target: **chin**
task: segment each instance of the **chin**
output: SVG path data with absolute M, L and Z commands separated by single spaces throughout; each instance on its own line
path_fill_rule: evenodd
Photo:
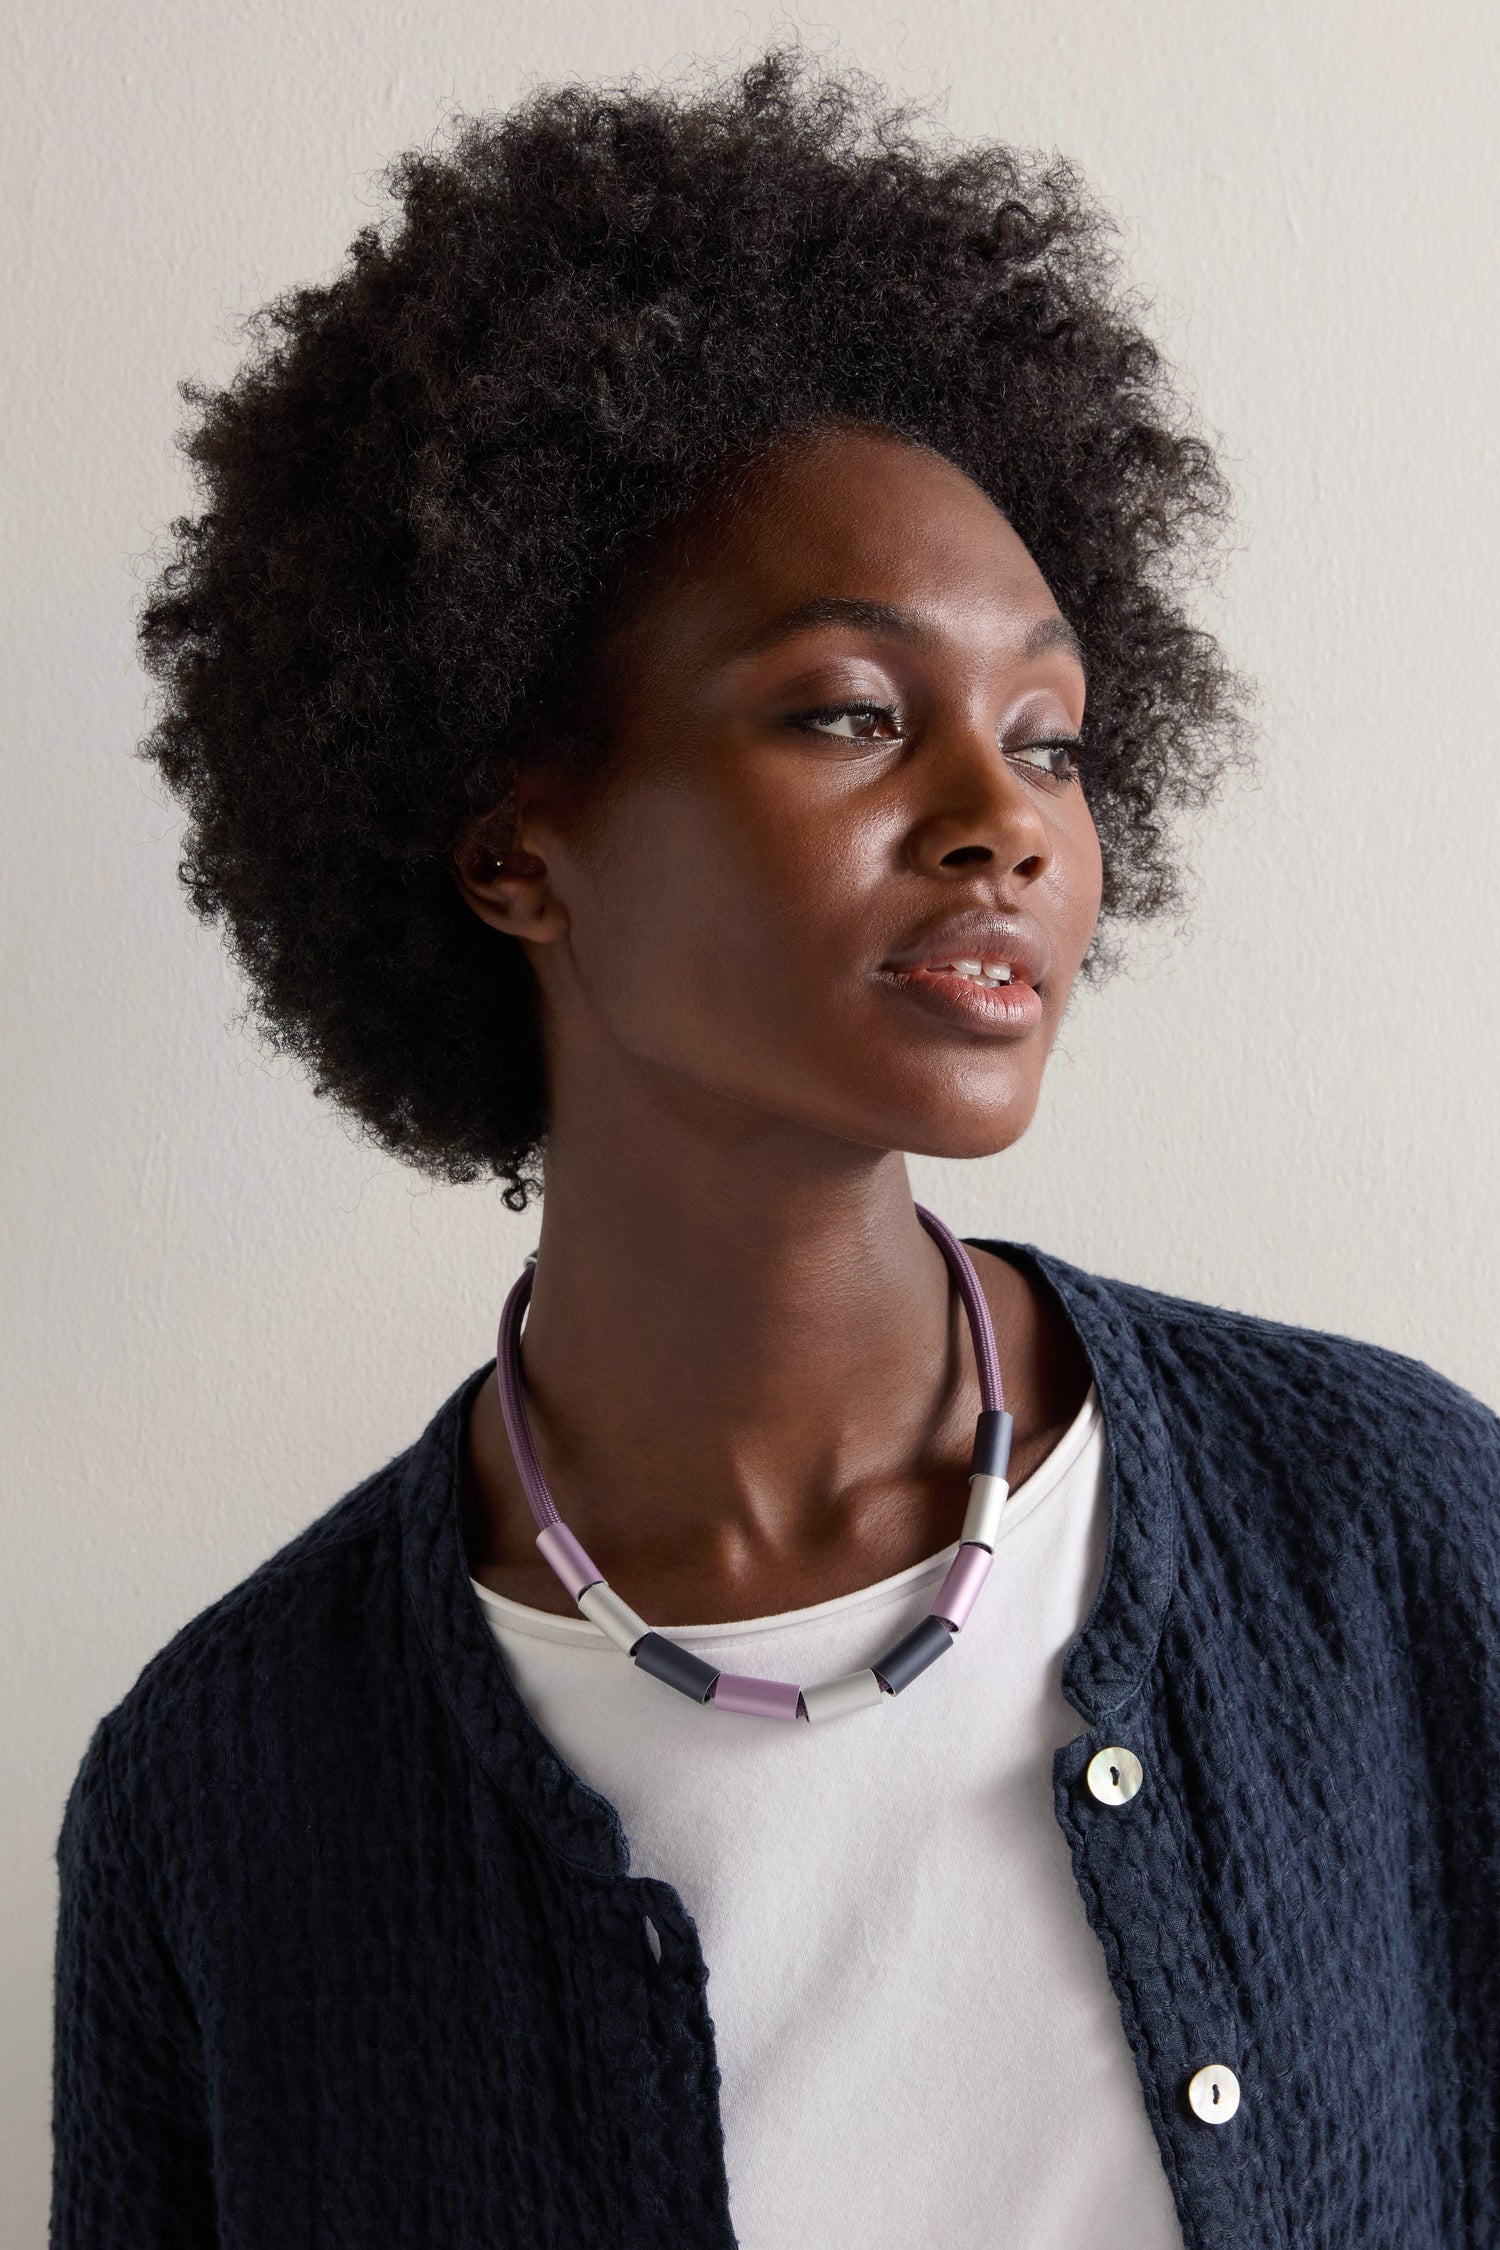
M 1027 1132 L 1036 1112 L 1037 1094 L 1026 1097 L 1003 1102 L 973 1103 L 947 1102 L 938 1107 L 929 1101 L 897 1118 L 887 1114 L 878 1138 L 883 1145 L 899 1148 L 909 1155 L 968 1161 L 998 1155 L 1011 1147 Z
M 917 1137 L 908 1137 L 900 1144 L 908 1155 L 959 1160 L 969 1160 L 997 1156 L 1013 1146 L 1024 1134 L 1030 1119 L 1022 1123 L 1000 1129 L 991 1124 L 988 1128 L 975 1127 L 971 1132 L 955 1131 L 950 1121 L 946 1126 L 935 1125 Z

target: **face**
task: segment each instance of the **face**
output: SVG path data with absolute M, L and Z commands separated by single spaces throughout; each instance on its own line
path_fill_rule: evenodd
M 606 721 L 616 744 L 608 771 L 588 784 L 525 776 L 509 853 L 496 871 L 496 841 L 459 859 L 470 904 L 528 946 L 541 985 L 555 1124 L 577 1089 L 625 1076 L 704 1115 L 748 1109 L 862 1146 L 968 1158 L 1008 1147 L 1032 1120 L 1045 1063 L 1099 914 L 1101 865 L 1080 744 L 1086 685 L 1076 644 L 1030 554 L 992 501 L 946 460 L 879 433 L 843 429 L 785 445 L 761 461 L 735 497 L 688 526 L 658 560 L 614 650 Z

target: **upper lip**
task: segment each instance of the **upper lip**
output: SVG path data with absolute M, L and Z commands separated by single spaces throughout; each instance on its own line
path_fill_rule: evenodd
M 1036 986 L 1050 966 L 1050 949 L 1042 933 L 1024 919 L 983 909 L 950 915 L 923 928 L 906 945 L 881 965 L 888 971 L 910 970 L 924 965 L 948 963 L 961 959 L 1009 963 L 1014 978 Z

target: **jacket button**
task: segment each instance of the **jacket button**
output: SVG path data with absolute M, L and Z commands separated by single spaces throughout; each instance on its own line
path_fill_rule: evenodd
M 1213 2125 L 1223 2125 L 1235 2116 L 1240 2102 L 1240 2087 L 1235 2073 L 1223 2064 L 1210 2064 L 1199 2069 L 1190 2080 L 1187 2090 L 1188 2102 L 1195 2115 L 1203 2122 Z
M 1091 1795 L 1100 1803 L 1117 1806 L 1130 1802 L 1142 1787 L 1143 1769 L 1137 1756 L 1127 1748 L 1112 1746 L 1099 1750 L 1091 1760 L 1086 1770 L 1086 1782 Z

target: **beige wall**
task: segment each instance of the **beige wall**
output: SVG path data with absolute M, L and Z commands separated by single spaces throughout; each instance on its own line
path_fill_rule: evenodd
M 751 53 L 783 16 L 757 5 L 456 0 L 30 1 L 6 32 L 5 209 L 21 221 L 6 318 L 3 838 L 6 1051 L 0 1091 L 5 1276 L 0 1838 L 5 1964 L 0 2016 L 0 2240 L 43 2239 L 53 1842 L 64 1793 L 93 1723 L 173 1629 L 415 1433 L 455 1383 L 490 1353 L 501 1292 L 535 1233 L 484 1191 L 436 1191 L 367 1150 L 231 1024 L 235 985 L 174 887 L 176 817 L 129 754 L 144 707 L 130 629 L 142 551 L 188 490 L 171 445 L 179 374 L 227 375 L 234 318 L 289 281 L 328 272 L 373 204 L 375 168 L 460 105 L 504 104 L 537 77 L 668 69 L 692 54 Z M 927 0 L 922 8 L 822 0 L 803 22 L 910 92 L 950 92 L 952 124 L 1072 151 L 1127 220 L 1133 263 L 1238 482 L 1243 536 L 1221 602 L 1233 651 L 1263 682 L 1264 781 L 1232 797 L 1201 838 L 1201 896 L 1190 934 L 1153 941 L 1132 974 L 1076 1006 L 1028 1141 L 994 1164 L 920 1170 L 919 1188 L 968 1228 L 1038 1241 L 1099 1270 L 1395 1345 L 1500 1398 L 1497 936 L 1500 487 L 1495 432 L 1497 34 L 1482 0 L 1387 8 L 1366 0 Z

